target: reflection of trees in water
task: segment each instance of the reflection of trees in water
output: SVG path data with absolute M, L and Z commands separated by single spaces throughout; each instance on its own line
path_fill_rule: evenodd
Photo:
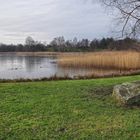
M 45 58 L 41 57 L 35 57 L 27 56 L 22 58 L 24 58 L 24 61 L 23 61 L 25 65 L 25 69 L 29 72 L 35 70 L 38 66 L 39 65 L 45 61 Z
M 45 61 L 45 57 L 28 56 L 24 56 L 8 55 L 2 55 L 4 56 L 0 56 L 0 63 L 3 67 L 3 65 L 7 65 L 7 67 L 10 66 L 13 68 L 18 68 L 16 69 L 20 68 L 23 68 L 27 70 L 29 72 L 30 72 L 36 69 L 38 66 L 39 65 Z

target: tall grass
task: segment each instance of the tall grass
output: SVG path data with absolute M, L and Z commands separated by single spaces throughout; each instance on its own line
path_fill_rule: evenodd
M 103 52 L 85 53 L 78 53 L 80 54 L 75 53 L 65 54 L 61 54 L 61 56 L 59 56 L 58 64 L 62 67 L 79 68 L 99 68 L 106 69 L 123 70 L 139 70 L 140 68 L 140 52 L 124 51 L 117 51 L 109 52 L 105 51 L 107 52 Z

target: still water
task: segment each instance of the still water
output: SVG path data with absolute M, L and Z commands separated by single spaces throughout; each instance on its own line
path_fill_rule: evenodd
M 0 54 L 0 79 L 18 79 L 22 78 L 27 79 L 27 78 L 31 79 L 40 78 L 47 78 L 51 77 L 55 75 L 60 76 L 62 77 L 67 75 L 67 76 L 71 77 L 79 75 L 85 75 L 86 73 L 86 71 L 81 69 L 80 70 L 61 68 L 57 63 L 57 57 L 55 56 L 21 56 L 14 54 L 8 53 L 10 54 Z

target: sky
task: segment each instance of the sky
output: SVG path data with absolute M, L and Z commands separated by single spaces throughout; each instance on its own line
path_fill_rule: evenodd
M 0 0 L 0 42 L 9 44 L 11 43 L 15 44 L 20 43 L 24 43 L 27 36 L 30 36 L 39 41 L 45 41 L 50 42 L 54 38 L 59 36 L 63 36 L 67 39 L 73 39 L 75 36 L 79 39 L 86 38 L 90 39 L 106 37 L 111 35 L 111 30 L 110 30 L 112 18 L 110 14 L 106 12 L 105 8 L 101 6 L 102 5 L 96 1 L 98 0 L 40 0 Z

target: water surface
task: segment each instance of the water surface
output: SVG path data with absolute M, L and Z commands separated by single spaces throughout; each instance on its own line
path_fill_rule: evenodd
M 76 69 L 61 68 L 63 67 L 58 66 L 57 61 L 57 57 L 53 55 L 54 56 L 47 55 L 49 56 L 38 56 L 32 55 L 34 56 L 18 55 L 13 53 L 9 53 L 5 54 L 6 53 L 0 53 L 0 79 L 18 79 L 22 78 L 27 79 L 27 78 L 31 79 L 40 78 L 47 78 L 51 77 L 55 75 L 60 76 L 62 77 L 68 75 L 66 76 L 72 77 L 78 75 L 84 75 L 88 72 L 86 70 L 80 69 L 74 70 Z

